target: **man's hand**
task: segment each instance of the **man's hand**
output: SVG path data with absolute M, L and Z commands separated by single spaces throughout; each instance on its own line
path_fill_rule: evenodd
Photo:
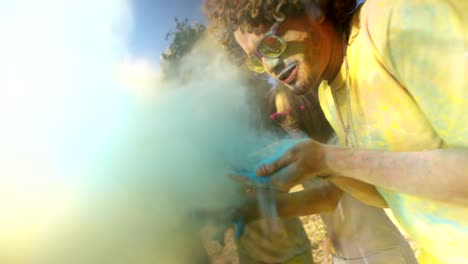
M 262 166 L 256 170 L 257 176 L 266 176 L 271 177 L 271 182 L 276 189 L 287 190 L 309 178 L 320 176 L 326 176 L 329 172 L 325 160 L 326 146 L 312 139 L 308 139 L 297 144 L 288 149 L 286 152 L 273 162 Z

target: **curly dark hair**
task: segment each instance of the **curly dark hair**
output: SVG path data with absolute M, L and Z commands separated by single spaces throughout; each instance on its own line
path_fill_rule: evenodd
M 356 5 L 356 0 L 205 0 L 203 9 L 210 25 L 211 30 L 224 45 L 228 46 L 232 45 L 232 35 L 233 31 L 239 28 L 242 32 L 247 31 L 248 33 L 257 32 L 263 27 L 271 26 L 274 22 L 289 17 L 298 17 L 304 15 L 313 8 L 318 8 L 329 18 L 335 26 L 345 28 L 350 19 L 350 14 L 354 9 Z

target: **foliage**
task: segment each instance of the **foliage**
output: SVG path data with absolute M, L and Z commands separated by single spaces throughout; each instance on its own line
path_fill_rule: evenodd
M 175 62 L 179 60 L 190 51 L 193 46 L 202 34 L 206 30 L 205 26 L 199 23 L 189 24 L 187 17 L 183 20 L 179 20 L 178 18 L 175 18 L 175 30 L 171 31 L 166 34 L 166 40 L 172 39 L 171 43 L 164 53 L 161 54 L 162 59 L 166 61 Z
M 181 74 L 178 68 L 182 58 L 189 53 L 195 44 L 206 31 L 206 27 L 199 23 L 189 23 L 188 19 L 180 20 L 175 17 L 175 29 L 166 34 L 166 40 L 172 39 L 172 41 L 164 53 L 161 54 L 162 62 L 161 67 L 164 78 L 169 79 L 177 78 L 180 82 L 186 79 L 190 79 L 190 75 L 187 71 Z M 254 124 L 257 126 L 275 128 L 269 118 L 268 109 L 272 103 L 268 96 L 268 92 L 272 87 L 267 74 L 259 74 L 245 70 L 243 75 L 248 86 L 253 88 L 247 90 L 247 98 L 253 114 L 262 117 Z M 243 61 L 244 53 L 238 46 L 234 45 L 226 50 L 230 55 L 231 62 L 235 64 L 239 64 Z

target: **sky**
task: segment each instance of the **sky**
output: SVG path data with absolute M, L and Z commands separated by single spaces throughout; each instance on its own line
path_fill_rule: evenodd
M 56 164 L 56 159 L 74 162 L 66 156 L 75 154 L 79 151 L 88 152 L 87 146 L 102 141 L 110 135 L 97 135 L 89 128 L 116 125 L 122 121 L 122 117 L 110 109 L 120 109 L 127 112 L 129 97 L 116 76 L 116 70 L 127 55 L 131 57 L 129 65 L 123 68 L 131 75 L 136 72 L 136 78 L 143 77 L 152 81 L 156 71 L 160 55 L 168 45 L 164 35 L 174 27 L 174 17 L 202 21 L 201 0 L 190 1 L 176 0 L 167 1 L 135 0 L 70 0 L 66 1 L 56 0 L 35 1 L 31 0 L 17 0 L 15 1 L 0 1 L 0 34 L 2 38 L 0 45 L 0 136 L 0 164 L 10 163 L 12 167 L 0 169 L 0 182 L 6 170 L 12 170 L 16 173 L 30 175 L 30 171 L 16 171 L 20 167 L 13 164 L 21 164 L 29 158 L 50 157 L 50 161 L 37 162 L 38 167 L 50 163 Z M 156 68 L 143 67 L 141 61 L 152 61 Z M 74 141 L 73 145 L 63 144 Z M 69 140 L 76 137 L 81 140 Z
M 159 64 L 160 59 L 160 55 L 171 42 L 165 41 L 165 34 L 175 27 L 174 17 L 182 19 L 187 18 L 192 22 L 197 22 L 204 23 L 204 19 L 201 8 L 203 0 L 132 0 L 131 6 L 133 21 L 133 29 L 130 35 L 129 43 L 130 55 L 133 57 L 143 57 Z

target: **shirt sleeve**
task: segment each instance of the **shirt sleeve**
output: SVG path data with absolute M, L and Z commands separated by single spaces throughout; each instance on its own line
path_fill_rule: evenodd
M 468 147 L 468 93 L 466 64 L 467 60 L 466 41 L 465 37 L 467 29 L 464 25 L 462 14 L 466 14 L 468 10 L 458 10 L 449 0 L 417 0 L 411 1 L 401 0 L 396 3 L 391 13 L 388 30 L 388 47 L 392 66 L 399 80 L 408 91 L 446 145 L 454 147 Z

